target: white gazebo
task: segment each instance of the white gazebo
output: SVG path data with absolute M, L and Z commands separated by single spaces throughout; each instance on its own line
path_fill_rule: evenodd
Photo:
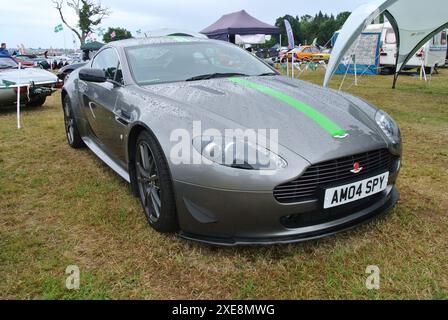
M 324 82 L 324 87 L 328 85 L 338 66 L 351 46 L 361 34 L 364 28 L 370 24 L 380 15 L 384 14 L 392 25 L 397 36 L 397 41 L 398 51 L 396 65 L 396 72 L 393 87 L 395 87 L 398 76 L 404 66 L 421 47 L 435 35 L 448 27 L 448 6 L 446 0 L 373 0 L 366 4 L 361 6 L 352 13 L 343 27 L 340 33 L 332 54 L 326 74 Z

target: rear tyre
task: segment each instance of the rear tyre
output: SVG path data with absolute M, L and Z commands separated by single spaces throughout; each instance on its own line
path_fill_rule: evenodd
M 75 149 L 79 149 L 84 147 L 85 145 L 79 133 L 78 127 L 74 116 L 69 97 L 67 95 L 63 100 L 64 121 L 66 133 L 67 141 L 70 146 Z
M 39 96 L 34 99 L 26 104 L 27 106 L 32 107 L 40 107 L 44 105 L 46 101 L 46 97 L 44 96 Z
M 139 135 L 136 144 L 135 165 L 136 179 L 138 187 L 138 191 L 143 209 L 149 225 L 157 231 L 161 233 L 173 233 L 179 230 L 171 175 L 163 152 L 157 141 L 148 132 L 144 131 Z

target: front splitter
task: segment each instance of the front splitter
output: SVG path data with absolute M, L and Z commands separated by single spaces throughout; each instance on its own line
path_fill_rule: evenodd
M 345 222 L 323 229 L 313 232 L 299 233 L 283 237 L 257 238 L 221 238 L 205 237 L 186 233 L 181 231 L 178 235 L 183 239 L 215 246 L 224 246 L 228 247 L 261 245 L 263 246 L 289 244 L 304 242 L 329 237 L 339 233 L 351 230 L 388 214 L 391 209 L 395 207 L 400 197 L 398 189 L 395 186 L 390 193 L 387 200 L 384 205 L 371 211 L 368 211 L 360 216 L 358 211 L 347 217 L 348 218 Z

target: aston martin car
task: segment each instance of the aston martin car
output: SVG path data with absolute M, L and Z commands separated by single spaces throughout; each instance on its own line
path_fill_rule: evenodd
M 47 97 L 51 95 L 60 83 L 55 75 L 47 71 L 35 68 L 23 68 L 19 69 L 19 66 L 15 60 L 10 57 L 0 57 L 0 107 L 13 105 L 17 100 L 17 91 L 21 90 L 21 102 L 29 106 L 42 106 L 45 102 Z M 16 86 L 19 82 L 20 87 Z
M 230 246 L 241 245 L 291 243 L 324 237 L 352 228 L 383 215 L 396 205 L 399 198 L 396 182 L 400 171 L 402 147 L 400 129 L 388 114 L 367 102 L 354 96 L 282 76 L 264 62 L 234 45 L 225 42 L 188 37 L 157 37 L 113 42 L 102 48 L 86 66 L 72 72 L 62 91 L 62 101 L 68 144 L 74 148 L 87 147 L 129 184 L 135 196 L 140 198 L 143 210 L 150 226 L 161 233 L 175 233 L 184 238 L 210 244 Z

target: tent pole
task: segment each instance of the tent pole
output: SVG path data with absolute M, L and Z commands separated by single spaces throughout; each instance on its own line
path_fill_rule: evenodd
M 343 78 L 339 88 L 339 91 L 341 91 L 344 83 L 348 74 L 349 69 L 350 65 L 351 64 L 348 64 L 346 70 L 346 71 Z
M 19 66 L 17 74 L 18 74 L 17 91 L 17 129 L 21 129 L 20 112 L 21 94 L 21 85 L 20 87 L 21 81 L 21 63 L 19 63 Z
M 292 55 L 292 65 L 291 70 L 293 80 L 295 78 L 294 65 L 294 52 Z
M 396 89 L 396 84 L 398 79 L 399 73 L 396 72 L 394 76 L 394 79 L 392 89 Z

